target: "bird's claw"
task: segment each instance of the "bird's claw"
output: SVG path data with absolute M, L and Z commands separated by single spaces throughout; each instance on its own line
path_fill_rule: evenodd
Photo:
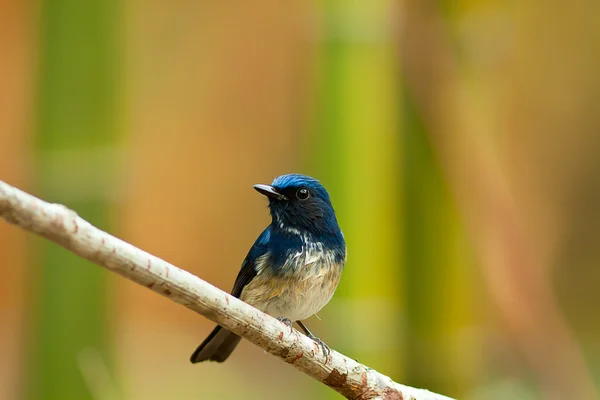
M 292 329 L 293 322 L 289 319 L 285 317 L 281 316 L 277 317 L 276 319 L 279 321 L 290 328 L 290 333 L 294 332 L 293 331 L 293 327 Z
M 310 335 L 309 338 L 311 338 L 321 349 L 325 358 L 325 362 L 327 362 L 329 355 L 331 351 L 328 345 L 324 343 L 321 339 L 313 335 Z

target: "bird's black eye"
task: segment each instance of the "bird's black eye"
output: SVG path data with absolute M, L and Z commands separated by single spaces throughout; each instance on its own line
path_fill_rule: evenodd
M 305 200 L 309 198 L 310 196 L 310 192 L 307 188 L 301 187 L 303 188 L 298 189 L 296 194 L 297 198 L 301 200 Z

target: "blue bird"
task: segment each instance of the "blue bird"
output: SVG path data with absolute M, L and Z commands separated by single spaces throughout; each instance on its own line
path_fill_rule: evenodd
M 346 245 L 327 191 L 316 179 L 300 174 L 288 174 L 277 177 L 270 185 L 255 185 L 254 189 L 268 197 L 272 221 L 254 243 L 242 264 L 231 294 L 245 302 L 291 326 L 295 320 L 308 337 L 319 343 L 326 358 L 329 352 L 327 345 L 309 331 L 301 321 L 317 313 L 328 303 L 337 287 L 346 259 Z M 207 360 L 221 362 L 226 360 L 240 341 L 240 337 L 218 325 L 190 357 L 193 364 Z

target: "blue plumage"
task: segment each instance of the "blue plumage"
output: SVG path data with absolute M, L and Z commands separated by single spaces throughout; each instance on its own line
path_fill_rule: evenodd
M 329 301 L 337 286 L 346 258 L 346 245 L 327 191 L 316 179 L 300 174 L 287 174 L 276 178 L 271 185 L 254 185 L 255 190 L 268 197 L 272 222 L 261 234 L 254 243 L 243 262 L 232 291 L 233 295 L 261 310 L 289 324 L 295 320 L 309 337 L 318 342 L 326 354 L 327 346 L 307 329 L 301 321 L 318 312 Z M 238 336 L 218 326 L 190 357 L 193 363 L 208 360 L 222 362 L 229 356 L 240 340 Z

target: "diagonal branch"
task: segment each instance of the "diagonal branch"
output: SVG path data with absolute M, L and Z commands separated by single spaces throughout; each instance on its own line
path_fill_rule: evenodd
M 82 257 L 152 290 L 204 316 L 257 345 L 350 399 L 447 400 L 450 398 L 421 389 L 417 389 L 396 383 L 388 377 L 333 350 L 325 362 L 319 347 L 312 340 L 295 330 L 291 330 L 282 323 L 193 275 L 98 229 L 64 206 L 45 202 L 5 183 L 0 180 L 0 216 L 9 222 L 46 238 Z

